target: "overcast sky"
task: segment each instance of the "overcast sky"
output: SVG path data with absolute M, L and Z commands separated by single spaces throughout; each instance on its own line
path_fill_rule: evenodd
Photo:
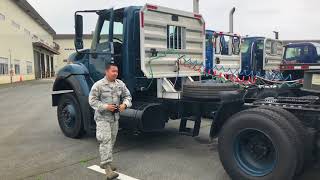
M 258 0 L 200 0 L 200 12 L 205 18 L 207 29 L 211 29 L 219 31 L 228 31 L 228 15 L 232 7 L 236 7 L 235 18 L 234 31 L 243 35 L 260 35 L 270 37 L 274 37 L 272 31 L 276 30 L 280 32 L 280 39 L 320 39 L 320 10 L 320 0 L 270 0 L 266 1 Z M 153 4 L 179 9 L 187 11 L 192 11 L 192 0 L 104 0 L 27 0 L 58 33 L 74 33 L 74 13 L 76 10 L 95 9 L 101 9 L 115 7 L 115 8 L 133 5 L 143 5 L 147 2 Z M 86 31 L 89 32 L 94 29 L 94 18 L 89 18 L 87 25 Z

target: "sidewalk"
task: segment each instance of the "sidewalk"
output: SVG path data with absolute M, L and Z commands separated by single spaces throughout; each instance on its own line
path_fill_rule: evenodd
M 0 89 L 10 88 L 14 88 L 22 86 L 35 84 L 40 83 L 53 83 L 55 78 L 48 78 L 46 79 L 41 79 L 33 80 L 18 82 L 11 83 L 5 84 L 0 84 Z

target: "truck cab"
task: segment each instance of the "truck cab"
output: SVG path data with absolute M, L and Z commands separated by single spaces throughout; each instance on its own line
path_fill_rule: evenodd
M 263 76 L 266 71 L 278 70 L 282 60 L 283 48 L 282 42 L 278 40 L 261 37 L 246 37 L 242 39 L 241 46 L 241 75 L 247 76 L 252 75 L 259 75 Z
M 208 70 L 213 70 L 217 72 L 227 74 L 231 74 L 239 69 L 240 63 L 240 50 L 241 36 L 236 34 L 218 31 L 208 30 L 206 30 L 206 61 L 205 68 L 208 72 Z
M 284 47 L 284 52 L 283 59 L 282 63 L 280 67 L 281 71 L 287 76 L 290 76 L 292 80 L 302 79 L 304 76 L 304 72 L 308 70 L 320 70 L 320 44 L 318 43 L 304 42 L 302 43 L 292 43 L 285 46 Z
M 319 63 L 320 61 L 320 44 L 318 43 L 310 43 L 304 42 L 306 43 L 292 43 L 285 46 L 283 47 L 285 47 L 283 59 L 283 63 L 289 64 L 304 63 Z
M 175 103 L 179 101 L 182 83 L 200 76 L 200 72 L 186 66 L 181 57 L 187 57 L 191 59 L 196 59 L 199 64 L 203 64 L 205 53 L 205 34 L 204 21 L 201 15 L 154 5 L 147 4 L 143 6 L 131 6 L 119 9 L 91 10 L 79 11 L 75 12 L 75 45 L 77 52 L 70 56 L 70 63 L 59 71 L 53 86 L 52 105 L 57 107 L 59 124 L 62 131 L 66 136 L 73 138 L 81 137 L 82 134 L 95 132 L 95 122 L 93 118 L 93 110 L 88 103 L 88 95 L 93 84 L 105 76 L 105 65 L 112 62 L 119 66 L 119 74 L 118 78 L 125 82 L 133 97 L 133 106 L 120 114 L 120 127 L 128 129 L 148 132 L 162 130 L 169 118 L 177 117 L 178 111 Z M 83 15 L 87 13 L 97 14 L 98 18 L 90 49 L 83 49 Z

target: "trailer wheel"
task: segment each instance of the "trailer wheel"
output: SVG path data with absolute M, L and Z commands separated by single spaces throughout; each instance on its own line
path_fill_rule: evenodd
M 297 154 L 298 160 L 296 171 L 297 176 L 298 175 L 302 173 L 303 171 L 305 156 L 308 156 L 309 153 L 313 153 L 308 151 L 312 145 L 308 139 L 308 136 L 306 128 L 302 125 L 301 121 L 294 115 L 290 112 L 282 108 L 270 106 L 262 106 L 258 108 L 261 109 L 265 109 L 273 111 L 277 113 L 287 120 L 293 127 L 297 133 L 298 135 L 298 145 L 296 146 L 298 155 Z M 308 154 L 304 153 L 307 152 L 308 152 Z M 309 145 L 308 143 L 309 141 Z
M 260 109 L 250 109 L 236 114 L 231 117 L 222 128 L 219 138 L 219 142 L 218 147 L 220 159 L 225 169 L 232 179 L 255 180 L 272 180 L 277 179 L 286 180 L 290 180 L 294 177 L 297 161 L 297 154 L 296 150 L 297 140 L 297 136 L 294 130 L 287 121 L 276 113 L 268 110 Z
M 183 97 L 189 98 L 206 99 L 219 99 L 220 97 L 219 93 L 222 91 L 233 91 L 240 90 L 240 89 L 239 85 L 232 83 L 221 83 L 213 81 L 199 81 L 195 82 L 189 83 L 184 84 L 183 89 Z
M 78 101 L 74 95 L 70 94 L 64 94 L 66 95 L 62 95 L 59 101 L 57 111 L 59 125 L 61 129 L 65 136 L 72 138 L 77 138 L 81 137 L 84 133 L 83 123 L 80 108 Z

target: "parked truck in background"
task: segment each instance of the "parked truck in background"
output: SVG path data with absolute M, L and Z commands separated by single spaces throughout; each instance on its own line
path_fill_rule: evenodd
M 283 55 L 283 45 L 282 41 L 274 39 L 263 37 L 241 37 L 240 35 L 223 32 L 218 32 L 207 30 L 206 33 L 206 60 L 205 69 L 213 69 L 219 73 L 240 75 L 241 76 L 252 76 L 256 75 L 263 76 L 266 71 L 279 70 Z
M 255 75 L 260 74 L 262 77 L 266 71 L 279 70 L 279 67 L 282 61 L 283 47 L 283 43 L 279 40 L 272 39 L 263 37 L 246 37 L 242 38 L 241 47 L 241 71 L 244 74 L 253 74 Z
M 320 44 L 318 43 L 306 42 L 302 43 L 291 43 L 284 46 L 284 51 L 283 60 L 281 65 L 280 68 L 283 73 L 287 75 L 291 75 L 293 80 L 294 79 L 299 79 L 303 78 L 305 69 L 306 70 L 319 70 L 320 68 Z
M 208 30 L 206 30 L 206 60 L 205 69 L 208 70 L 214 69 L 218 73 L 230 74 L 233 72 L 237 71 L 240 65 L 240 49 L 241 37 L 240 35 L 224 32 Z

